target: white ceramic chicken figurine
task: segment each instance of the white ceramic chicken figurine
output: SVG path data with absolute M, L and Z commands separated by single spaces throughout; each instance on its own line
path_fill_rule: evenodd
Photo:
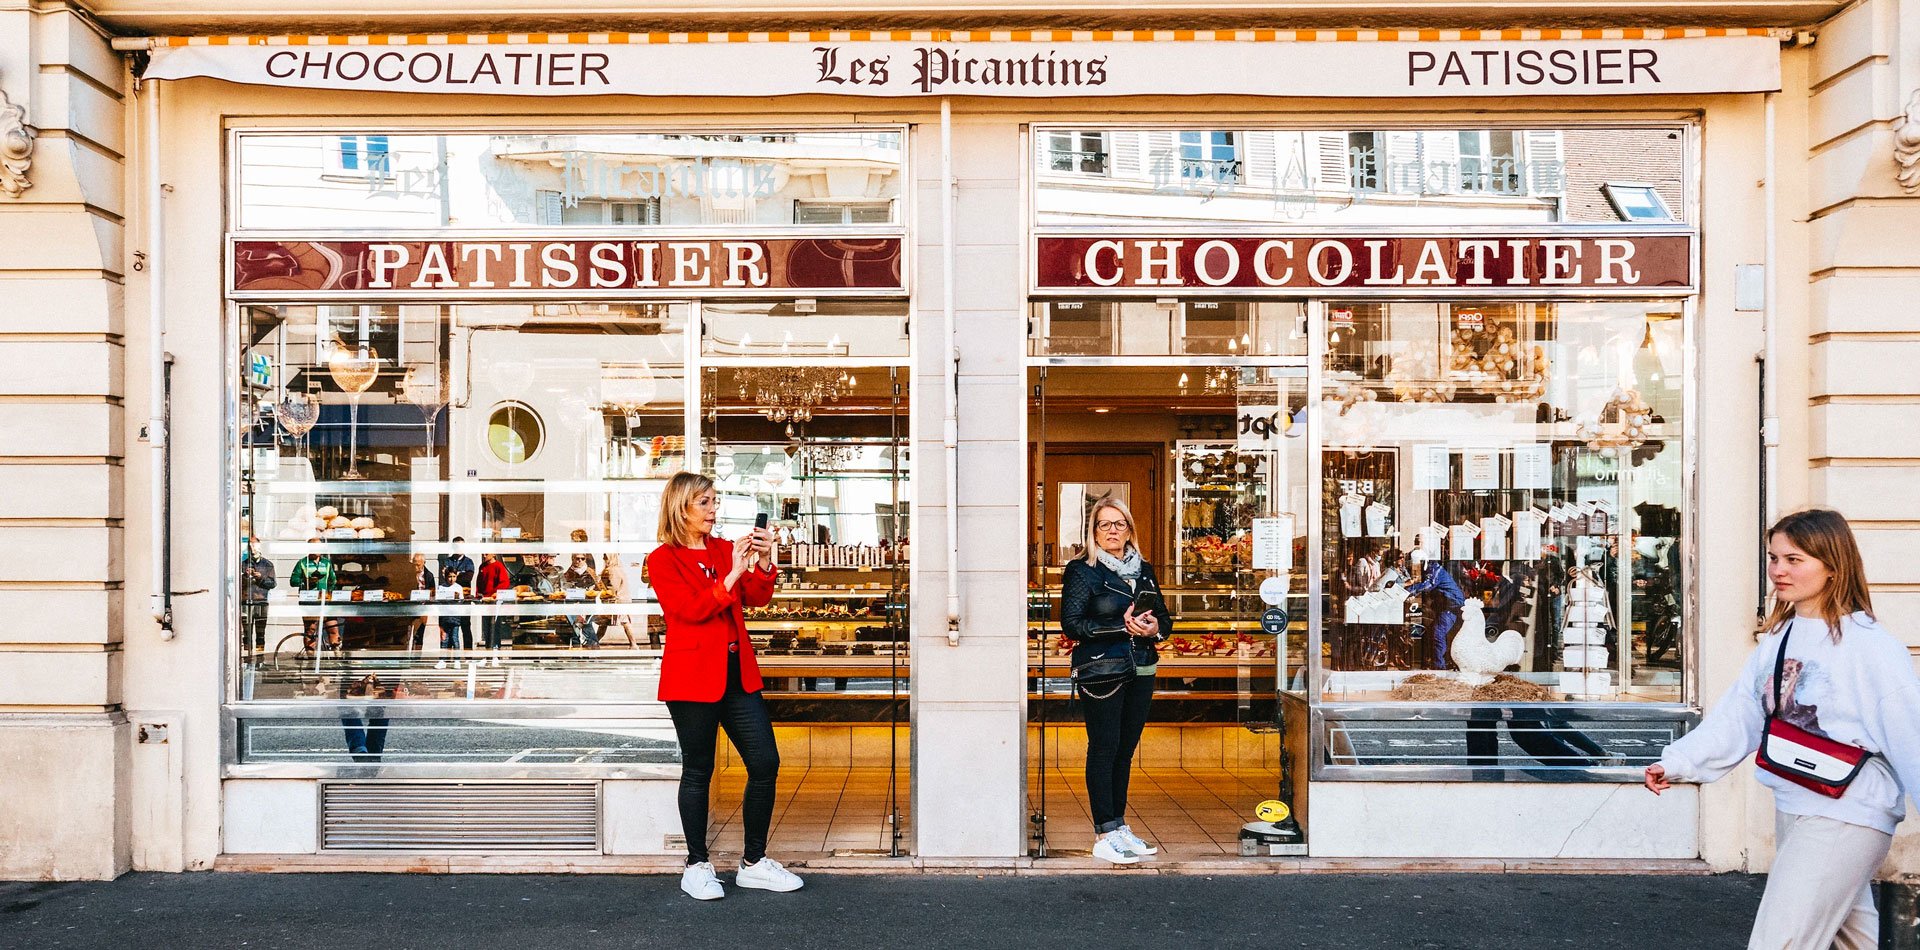
M 1520 661 L 1524 652 L 1524 638 L 1517 630 L 1504 631 L 1496 640 L 1489 641 L 1486 636 L 1486 624 L 1481 604 L 1469 598 L 1462 606 L 1462 622 L 1455 634 L 1448 653 L 1460 672 L 1459 681 L 1474 686 L 1483 685 L 1492 681 L 1493 675 Z

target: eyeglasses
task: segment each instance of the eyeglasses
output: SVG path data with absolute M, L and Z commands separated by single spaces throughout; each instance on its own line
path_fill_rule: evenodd
M 1098 531 L 1115 531 L 1130 528 L 1129 522 L 1124 521 L 1106 520 L 1095 522 L 1095 529 Z

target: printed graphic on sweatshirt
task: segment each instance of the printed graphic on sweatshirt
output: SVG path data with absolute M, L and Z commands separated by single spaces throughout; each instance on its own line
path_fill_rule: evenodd
M 1779 718 L 1795 726 L 1821 736 L 1831 738 L 1819 724 L 1817 702 L 1808 702 L 1803 700 L 1821 700 L 1830 693 L 1831 681 L 1823 667 L 1790 657 L 1783 662 L 1781 691 L 1782 705 Z M 1763 683 L 1763 707 L 1771 714 L 1773 703 L 1770 675 Z

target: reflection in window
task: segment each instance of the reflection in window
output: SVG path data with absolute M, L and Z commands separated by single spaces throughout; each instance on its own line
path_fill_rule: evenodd
M 886 201 L 866 202 L 839 202 L 804 200 L 796 200 L 794 210 L 794 223 L 827 225 L 844 224 L 885 224 L 892 220 L 891 203 Z
M 619 304 L 455 305 L 400 304 L 367 307 L 282 305 L 245 308 L 238 394 L 240 561 L 240 691 L 242 700 L 643 698 L 637 679 L 653 668 L 639 565 L 652 546 L 661 480 L 685 466 L 684 306 Z
M 824 224 L 865 223 L 898 224 L 896 203 L 904 180 L 903 135 L 896 129 L 706 134 L 649 132 L 608 133 L 402 134 L 243 133 L 238 140 L 239 183 L 236 222 L 240 228 L 357 227 L 410 228 L 521 228 L 566 226 L 784 226 L 814 223 L 796 219 L 797 202 L 848 208 Z
M 1459 153 L 1459 183 L 1461 191 L 1503 194 L 1520 194 L 1518 133 L 1511 130 L 1475 130 L 1458 132 Z
M 1609 182 L 1602 185 L 1603 191 L 1621 220 L 1629 222 L 1664 222 L 1673 220 L 1672 214 L 1664 200 L 1653 185 Z
M 1384 190 L 1381 168 L 1384 155 L 1384 134 L 1377 132 L 1352 132 L 1347 134 L 1346 153 L 1347 176 L 1353 190 L 1363 192 L 1375 192 Z
M 909 351 L 908 310 L 903 301 L 820 300 L 803 298 L 792 300 L 705 304 L 702 311 L 707 330 L 702 339 L 703 352 L 716 356 L 764 356 L 845 358 L 874 357 L 906 357 Z
M 369 177 L 385 177 L 391 174 L 388 137 L 384 135 L 348 135 L 337 137 L 336 166 L 340 171 L 362 173 Z
M 1106 133 L 1097 132 L 1054 132 L 1047 135 L 1047 164 L 1050 171 L 1100 175 L 1107 174 L 1109 166 L 1109 150 Z
M 1228 184 L 1241 182 L 1243 178 L 1237 134 L 1229 131 L 1180 131 L 1179 137 L 1180 176 L 1185 179 Z
M 1634 303 L 1342 302 L 1329 303 L 1323 437 L 1324 693 L 1329 700 L 1485 701 L 1598 700 L 1678 701 L 1681 697 L 1682 512 L 1681 319 L 1674 305 Z
M 1305 355 L 1304 306 L 1296 302 L 1186 299 L 1166 302 L 1136 300 L 1084 299 L 1035 302 L 1029 346 L 1031 355 L 1163 356 L 1168 355 L 1204 355 L 1236 357 Z

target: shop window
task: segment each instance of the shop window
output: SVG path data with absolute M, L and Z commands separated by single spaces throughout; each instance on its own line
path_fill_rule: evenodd
M 1620 220 L 1628 222 L 1669 222 L 1675 220 L 1665 201 L 1653 185 L 1613 182 L 1602 184 L 1602 189 Z
M 1459 187 L 1464 192 L 1517 195 L 1522 193 L 1520 175 L 1518 133 L 1511 130 L 1472 130 L 1458 132 L 1459 164 Z
M 232 220 L 236 229 L 297 229 L 306 227 L 511 229 L 653 225 L 755 229 L 792 225 L 899 224 L 896 205 L 906 180 L 904 130 L 896 127 L 777 133 L 695 133 L 650 131 L 409 134 L 399 131 L 349 135 L 308 132 L 242 132 L 235 148 L 237 191 Z M 796 202 L 828 198 L 818 217 L 799 218 Z
M 852 358 L 905 357 L 909 352 L 909 311 L 901 301 L 798 300 L 707 304 L 702 311 L 706 331 L 702 338 L 703 353 L 716 356 L 848 359 Z
M 1029 352 L 1036 356 L 1150 356 L 1201 355 L 1231 357 L 1300 357 L 1306 355 L 1305 310 L 1299 303 L 1275 301 L 1182 299 L 1157 300 L 1082 299 L 1035 302 L 1030 321 Z
M 343 306 L 282 304 L 245 307 L 239 365 L 237 516 L 242 527 L 237 699 L 268 701 L 643 699 L 658 662 L 639 565 L 653 546 L 661 481 L 686 466 L 686 305 L 499 304 Z M 414 729 L 403 743 L 396 724 L 391 755 L 485 761 L 497 751 L 480 732 Z M 334 718 L 330 730 L 304 732 L 306 745 L 275 751 L 325 761 L 372 753 Z M 480 583 L 478 568 L 496 559 L 506 573 L 502 591 Z
M 1682 322 L 1676 305 L 1596 302 L 1345 302 L 1328 303 L 1320 494 L 1325 544 L 1321 693 L 1324 701 L 1495 702 L 1600 701 L 1677 702 L 1682 700 L 1683 518 Z
M 1109 173 L 1110 150 L 1106 132 L 1051 132 L 1046 134 L 1046 163 L 1049 171 L 1093 175 L 1105 175 Z
M 1239 133 L 1226 131 L 1182 131 L 1177 134 L 1181 179 L 1206 183 L 1237 184 L 1244 180 Z
M 892 220 L 891 202 L 830 202 L 801 200 L 794 203 L 794 224 L 885 224 Z

